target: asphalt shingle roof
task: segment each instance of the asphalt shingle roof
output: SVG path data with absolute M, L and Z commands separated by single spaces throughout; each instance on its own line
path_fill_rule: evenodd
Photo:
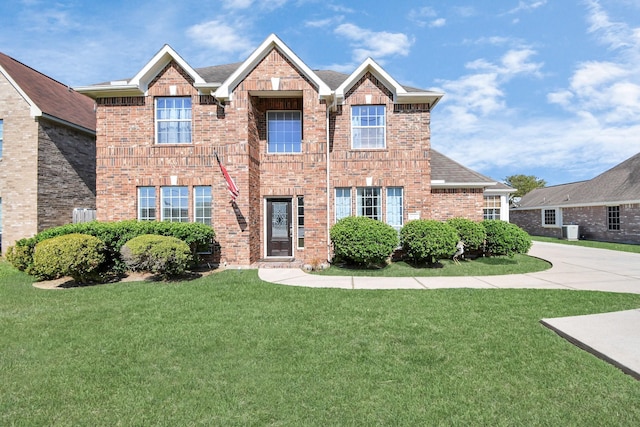
M 90 130 L 95 131 L 96 127 L 96 121 L 94 109 L 94 101 L 90 98 L 73 90 L 69 87 L 37 71 L 7 55 L 0 53 L 0 65 L 43 113 Z
M 562 206 L 627 202 L 635 202 L 640 201 L 640 152 L 630 158 L 590 180 L 541 188 L 534 190 L 522 197 L 518 205 L 519 208 L 531 208 L 547 206 Z
M 447 183 L 487 183 L 487 185 L 496 183 L 496 181 L 470 169 L 445 156 L 439 152 L 431 148 L 431 180 L 441 180 Z

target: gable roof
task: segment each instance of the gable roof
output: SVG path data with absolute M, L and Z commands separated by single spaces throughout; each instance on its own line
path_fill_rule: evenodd
M 518 205 L 517 209 L 531 209 L 547 207 L 564 207 L 608 205 L 631 203 L 640 203 L 640 152 L 628 159 L 590 180 L 535 189 L 523 196 Z
M 216 90 L 214 96 L 221 99 L 229 99 L 234 88 L 275 48 L 282 54 L 310 81 L 316 86 L 320 97 L 327 97 L 331 95 L 331 89 L 286 45 L 275 35 L 275 34 L 271 34 L 265 40 Z
M 170 46 L 165 45 L 143 68 L 135 77 L 87 86 L 77 87 L 77 91 L 92 97 L 127 96 L 139 96 L 146 92 L 148 83 L 161 71 L 172 58 L 194 79 L 194 85 L 203 94 L 210 94 L 222 100 L 230 99 L 234 89 L 272 49 L 276 49 L 282 54 L 317 88 L 319 97 L 327 99 L 335 98 L 340 103 L 344 95 L 366 72 L 370 72 L 391 90 L 397 103 L 428 103 L 432 109 L 442 97 L 443 93 L 415 88 L 401 85 L 369 57 L 351 75 L 329 70 L 312 70 L 284 43 L 275 34 L 271 34 L 244 62 L 197 68 L 191 68 Z
M 497 185 L 496 181 L 466 167 L 435 150 L 431 148 L 430 152 L 431 168 L 431 188 L 478 188 L 493 187 Z M 511 187 L 506 186 L 505 190 Z
M 94 101 L 88 97 L 16 60 L 10 56 L 0 53 L 0 71 L 21 95 L 30 106 L 32 117 L 43 117 L 94 133 L 96 128 L 96 121 L 94 109 Z

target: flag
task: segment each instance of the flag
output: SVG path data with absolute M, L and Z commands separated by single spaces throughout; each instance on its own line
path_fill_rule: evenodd
M 239 190 L 234 181 L 230 176 L 224 166 L 220 161 L 216 152 L 216 158 L 221 169 L 223 175 L 227 184 L 227 188 L 231 196 L 232 201 L 235 201 L 239 194 Z

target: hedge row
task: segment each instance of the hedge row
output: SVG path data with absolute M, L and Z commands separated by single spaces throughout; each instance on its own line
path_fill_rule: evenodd
M 405 257 L 415 263 L 434 263 L 438 260 L 451 257 L 455 253 L 457 242 L 462 241 L 467 252 L 474 252 L 489 256 L 505 255 L 509 257 L 519 253 L 526 254 L 531 246 L 531 237 L 523 230 L 514 224 L 498 220 L 487 220 L 476 222 L 463 218 L 455 218 L 444 222 L 433 220 L 416 220 L 406 223 L 400 232 L 400 239 Z M 347 217 L 337 222 L 331 229 L 331 239 L 334 247 L 335 261 L 367 266 L 372 265 L 379 265 L 385 262 L 399 246 L 397 232 L 391 227 L 378 221 L 362 217 Z
M 7 260 L 20 270 L 36 276 L 37 271 L 33 271 L 33 262 L 34 250 L 37 244 L 50 238 L 71 234 L 82 234 L 96 237 L 105 244 L 103 253 L 105 258 L 98 271 L 105 273 L 111 273 L 118 274 L 127 269 L 121 258 L 120 252 L 123 245 L 130 240 L 138 236 L 150 234 L 174 237 L 183 241 L 187 244 L 194 255 L 200 250 L 209 247 L 215 236 L 214 230 L 209 226 L 199 223 L 167 222 L 126 220 L 117 222 L 101 222 L 95 221 L 84 223 L 72 224 L 51 228 L 41 232 L 33 237 L 17 241 L 15 245 L 7 250 Z

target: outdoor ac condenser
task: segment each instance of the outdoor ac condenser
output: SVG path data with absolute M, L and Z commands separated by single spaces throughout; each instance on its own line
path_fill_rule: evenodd
M 579 236 L 579 226 L 577 225 L 563 225 L 562 228 L 562 238 L 570 241 L 574 241 L 578 240 Z

